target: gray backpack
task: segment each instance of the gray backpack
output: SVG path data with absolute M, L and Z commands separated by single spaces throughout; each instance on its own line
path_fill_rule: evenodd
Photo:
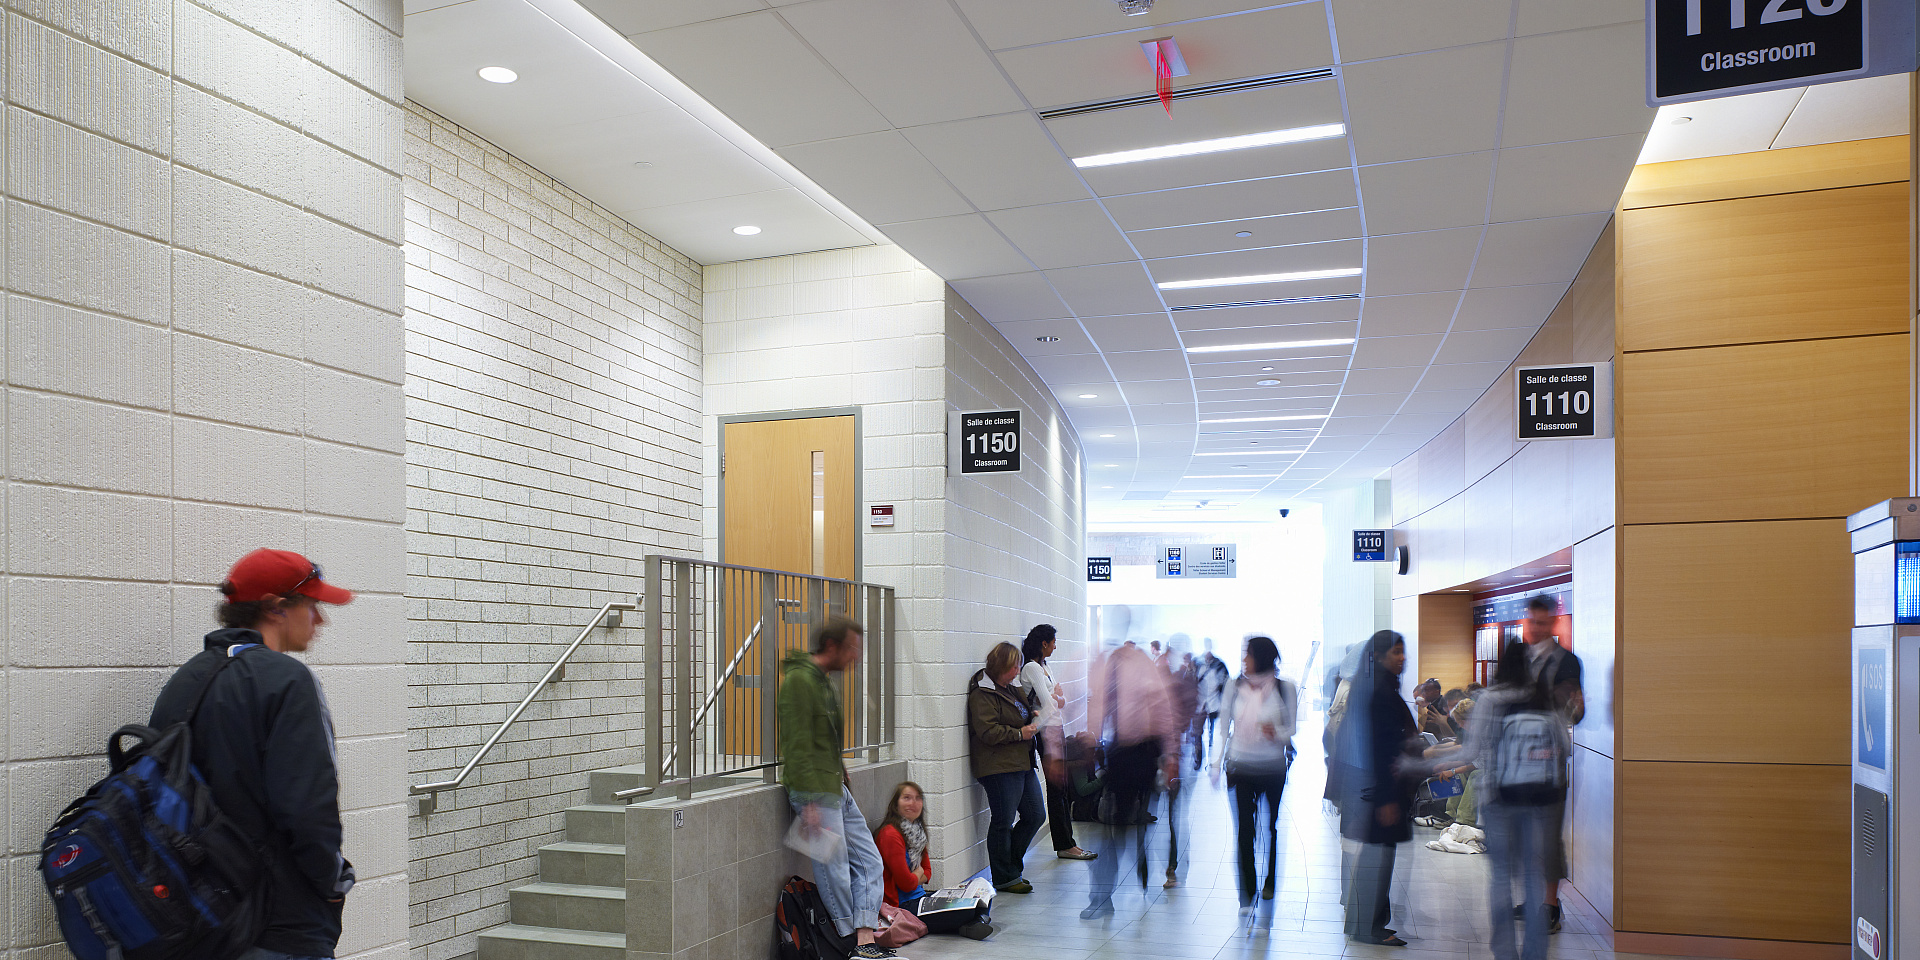
M 1499 731 L 1494 782 L 1495 794 L 1502 803 L 1526 806 L 1550 805 L 1564 800 L 1568 786 L 1569 739 L 1562 718 L 1550 709 L 1517 709 L 1502 718 Z

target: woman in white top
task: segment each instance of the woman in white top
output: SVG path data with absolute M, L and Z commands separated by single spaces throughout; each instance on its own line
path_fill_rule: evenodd
M 1056 648 L 1056 628 L 1049 624 L 1040 624 L 1031 629 L 1022 646 L 1025 663 L 1020 675 L 1020 683 L 1037 693 L 1040 705 L 1035 721 L 1040 730 L 1038 737 L 1046 775 L 1047 815 L 1056 854 L 1061 859 L 1090 860 L 1098 856 L 1079 847 L 1073 837 L 1070 810 L 1070 786 L 1065 777 L 1064 728 L 1063 711 L 1065 704 L 1064 690 L 1052 677 L 1045 661 Z
M 1292 752 L 1291 738 L 1295 728 L 1298 694 L 1294 683 L 1277 677 L 1278 651 L 1273 639 L 1256 635 L 1248 639 L 1242 675 L 1226 687 L 1221 711 L 1227 727 L 1223 760 L 1215 763 L 1217 773 L 1223 764 L 1235 805 L 1239 854 L 1239 890 L 1242 909 L 1252 906 L 1256 876 L 1255 865 L 1256 816 L 1262 796 L 1267 800 L 1265 824 L 1269 842 L 1266 879 L 1261 891 L 1262 899 L 1271 900 L 1275 895 L 1277 859 L 1277 817 Z

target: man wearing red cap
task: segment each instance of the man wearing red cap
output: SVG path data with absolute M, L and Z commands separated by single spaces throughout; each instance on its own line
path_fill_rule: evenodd
M 260 938 L 240 960 L 303 960 L 332 957 L 341 931 L 341 906 L 356 877 L 342 853 L 333 723 L 319 681 L 303 662 L 286 654 L 306 651 L 326 619 L 318 604 L 346 604 L 353 594 L 324 581 L 319 565 L 294 552 L 258 549 L 241 558 L 220 588 L 226 599 L 217 611 L 222 628 L 206 635 L 204 649 L 179 669 L 158 697 L 149 724 L 159 730 L 188 716 L 192 695 L 228 658 L 238 658 L 215 678 L 193 720 L 193 763 L 208 783 L 222 812 L 256 841 L 270 872 L 269 916 Z

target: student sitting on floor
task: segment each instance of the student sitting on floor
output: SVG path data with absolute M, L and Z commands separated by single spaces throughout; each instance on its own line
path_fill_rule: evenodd
M 930 933 L 956 933 L 978 940 L 990 936 L 994 930 L 986 921 L 984 909 L 976 911 L 942 911 L 922 915 L 919 909 L 923 900 L 932 890 L 932 871 L 928 849 L 928 836 L 924 823 L 924 791 L 915 783 L 908 781 L 897 785 L 888 803 L 885 818 L 875 834 L 875 841 L 882 857 L 884 869 L 884 901 L 921 917 Z

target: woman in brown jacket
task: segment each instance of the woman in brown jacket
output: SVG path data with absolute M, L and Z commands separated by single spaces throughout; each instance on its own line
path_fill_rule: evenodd
M 992 882 L 998 891 L 1029 894 L 1033 887 L 1023 876 L 1025 854 L 1045 818 L 1045 805 L 1034 763 L 1034 742 L 1039 704 L 1036 693 L 1020 683 L 1018 676 L 1024 661 L 1020 649 L 1003 641 L 989 653 L 984 669 L 975 673 L 968 686 L 968 708 L 971 757 L 974 773 L 986 792 L 991 812 L 987 840 Z

